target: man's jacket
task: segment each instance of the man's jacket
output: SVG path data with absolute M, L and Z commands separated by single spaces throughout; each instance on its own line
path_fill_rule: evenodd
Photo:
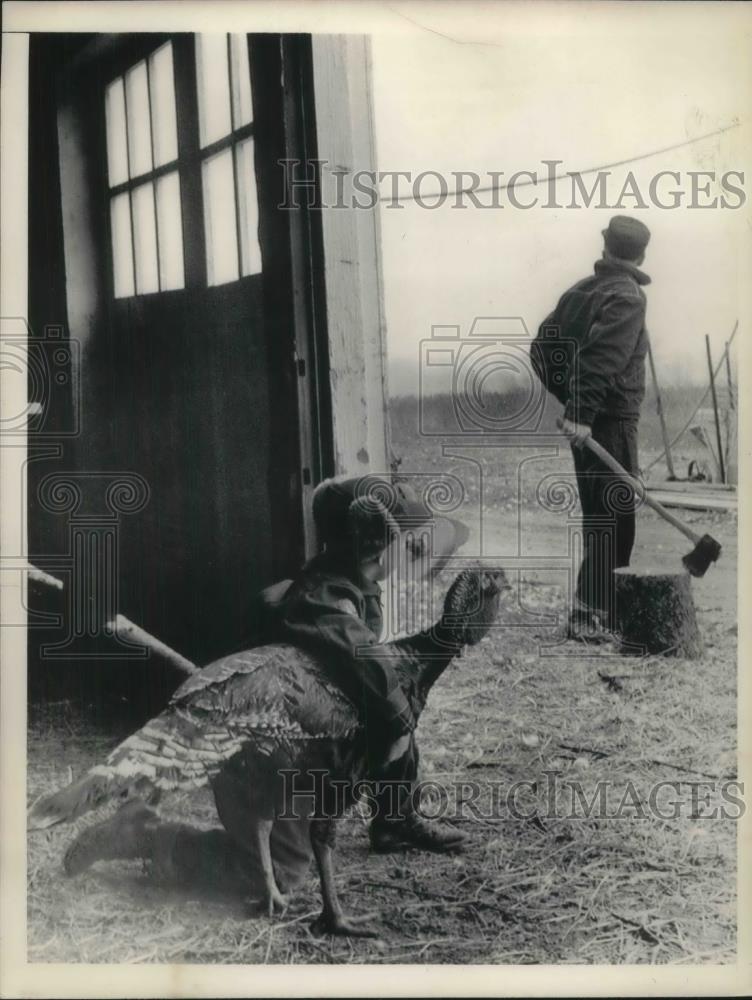
M 387 739 L 413 730 L 415 723 L 412 711 L 388 656 L 378 655 L 377 649 L 382 631 L 381 590 L 377 583 L 355 583 L 346 572 L 331 563 L 325 553 L 310 561 L 283 594 L 265 608 L 264 642 L 289 642 L 319 657 L 328 674 L 354 702 L 363 721 L 381 731 Z M 374 654 L 369 656 L 369 647 L 374 647 Z
M 541 328 L 559 328 L 561 340 L 573 340 L 576 346 L 573 360 L 559 398 L 565 405 L 564 418 L 590 426 L 599 414 L 625 419 L 637 419 L 645 392 L 645 359 L 648 343 L 645 321 L 646 299 L 641 287 L 649 283 L 651 279 L 633 264 L 605 254 L 603 259 L 596 262 L 593 275 L 579 282 L 563 294 L 555 309 L 544 321 Z

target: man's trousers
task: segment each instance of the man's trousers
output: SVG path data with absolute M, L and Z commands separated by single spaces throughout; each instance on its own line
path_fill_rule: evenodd
M 605 627 L 615 628 L 617 616 L 615 612 L 613 569 L 629 565 L 635 537 L 635 498 L 633 489 L 606 466 L 585 446 L 572 447 L 582 512 L 583 554 L 576 590 L 575 612 L 597 613 Z M 634 477 L 638 477 L 638 426 L 636 420 L 599 415 L 592 425 L 592 438 L 600 444 Z

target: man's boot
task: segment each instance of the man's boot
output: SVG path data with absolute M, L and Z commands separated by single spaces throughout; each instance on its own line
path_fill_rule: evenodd
M 605 623 L 605 616 L 601 617 L 600 613 L 592 611 L 584 611 L 576 608 L 570 615 L 566 635 L 567 639 L 590 644 L 603 644 L 614 641 L 618 638 Z
M 150 858 L 152 854 L 152 833 L 160 823 L 158 815 L 141 801 L 135 800 L 126 803 L 109 819 L 86 828 L 69 847 L 64 857 L 64 867 L 67 875 L 78 875 L 97 861 L 104 860 Z

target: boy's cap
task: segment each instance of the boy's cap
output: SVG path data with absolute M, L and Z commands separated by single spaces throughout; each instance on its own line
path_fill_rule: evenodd
M 610 221 L 607 228 L 602 231 L 608 251 L 619 258 L 628 259 L 637 259 L 645 249 L 650 239 L 651 234 L 647 226 L 637 219 L 627 216 L 614 216 Z
M 409 484 L 402 479 L 385 475 L 369 474 L 361 476 L 341 479 L 324 480 L 313 492 L 312 513 L 322 542 L 344 540 L 351 522 L 351 508 L 355 502 L 366 511 L 371 507 L 374 513 L 385 510 L 400 530 L 420 525 L 431 519 L 433 515 Z

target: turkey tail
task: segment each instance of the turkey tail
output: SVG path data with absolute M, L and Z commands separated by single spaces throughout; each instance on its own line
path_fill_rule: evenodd
M 44 829 L 57 824 L 71 821 L 121 794 L 125 794 L 138 783 L 138 779 L 129 781 L 114 768 L 105 765 L 93 768 L 82 778 L 53 794 L 42 798 L 33 804 L 28 813 L 27 820 L 27 829 L 32 830 Z
M 28 830 L 41 829 L 72 820 L 113 800 L 135 796 L 146 797 L 156 792 L 202 787 L 225 760 L 234 755 L 241 747 L 242 741 L 226 731 L 208 733 L 179 708 L 169 708 L 129 737 L 112 752 L 105 763 L 92 768 L 81 778 L 56 793 L 42 798 L 32 805 L 27 816 Z

